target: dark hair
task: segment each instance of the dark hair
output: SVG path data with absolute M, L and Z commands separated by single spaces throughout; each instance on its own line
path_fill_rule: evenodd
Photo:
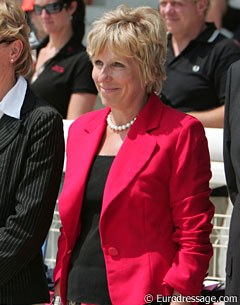
M 75 39 L 82 41 L 83 38 L 85 34 L 85 4 L 84 0 L 62 0 L 65 2 L 63 3 L 69 4 L 74 1 L 76 1 L 78 5 L 77 4 L 77 8 L 72 17 L 73 17 L 72 21 L 73 31 Z

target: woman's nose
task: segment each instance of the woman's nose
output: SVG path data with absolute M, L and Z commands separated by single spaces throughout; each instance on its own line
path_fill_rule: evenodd
M 42 9 L 40 16 L 40 17 L 49 16 L 49 13 L 45 10 L 47 9 L 43 8 Z
M 107 67 L 102 67 L 102 68 L 99 74 L 99 81 L 105 81 L 110 79 L 111 77 L 110 69 Z

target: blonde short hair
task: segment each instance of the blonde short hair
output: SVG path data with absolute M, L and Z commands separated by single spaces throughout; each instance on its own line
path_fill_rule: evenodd
M 92 30 L 89 33 L 87 39 L 87 51 L 91 59 L 92 59 L 102 52 L 106 46 L 113 52 L 122 56 L 131 57 L 135 59 L 139 65 L 142 78 L 143 85 L 146 86 L 148 93 L 155 92 L 159 93 L 161 91 L 163 82 L 165 78 L 165 71 L 164 66 L 166 58 L 167 48 L 167 38 L 165 25 L 163 20 L 158 11 L 149 7 L 139 7 L 134 9 L 124 5 L 119 5 L 116 10 L 107 12 L 98 20 L 94 22 Z
M 0 38 L 10 42 L 12 41 L 19 40 L 23 42 L 23 48 L 22 53 L 18 59 L 15 63 L 15 72 L 17 76 L 20 75 L 27 77 L 31 74 L 33 67 L 32 57 L 31 53 L 31 49 L 29 43 L 29 28 L 25 16 L 25 14 L 21 8 L 17 0 L 0 0 Z

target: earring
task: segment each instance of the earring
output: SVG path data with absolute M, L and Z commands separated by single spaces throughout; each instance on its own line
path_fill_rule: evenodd
M 11 57 L 10 62 L 13 63 L 14 61 L 13 57 L 12 59 Z

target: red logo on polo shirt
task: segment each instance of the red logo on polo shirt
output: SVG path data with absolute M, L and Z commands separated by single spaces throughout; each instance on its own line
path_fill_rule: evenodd
M 57 65 L 56 65 L 51 68 L 52 70 L 57 72 L 60 73 L 64 73 L 65 70 L 64 67 Z

